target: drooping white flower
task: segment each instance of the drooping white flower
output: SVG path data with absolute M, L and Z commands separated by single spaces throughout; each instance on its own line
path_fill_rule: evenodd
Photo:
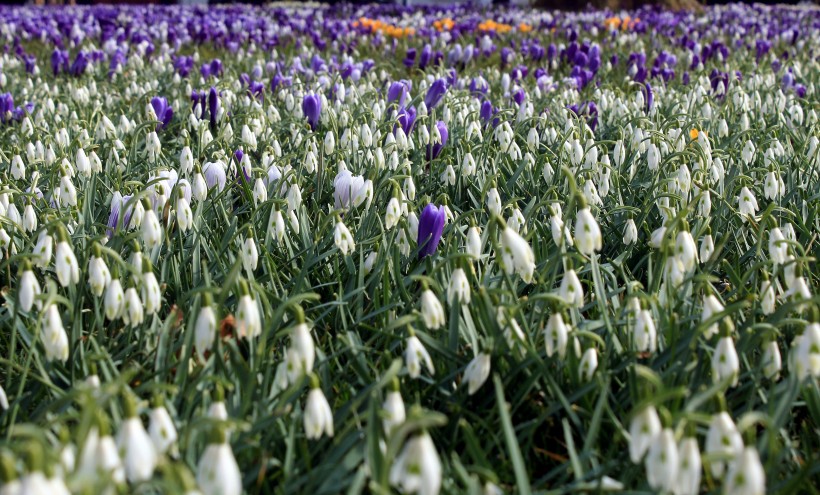
M 448 286 L 447 299 L 449 304 L 452 305 L 459 303 L 463 305 L 467 305 L 470 304 L 471 298 L 471 292 L 469 282 L 463 269 L 459 267 L 453 270 Z
M 657 348 L 657 337 L 655 325 L 650 311 L 646 309 L 642 309 L 637 313 L 634 334 L 635 344 L 638 351 L 654 353 Z
M 500 196 L 498 192 L 497 188 L 493 187 L 487 192 L 487 197 L 486 202 L 488 209 L 491 213 L 497 215 L 501 213 L 502 208 L 502 204 Z
M 408 439 L 399 455 L 391 466 L 389 478 L 391 485 L 395 486 L 401 493 L 423 495 L 438 495 L 441 487 L 442 477 L 442 471 L 441 462 L 432 440 L 426 432 L 422 432 Z
M 243 490 L 241 473 L 231 448 L 226 439 L 225 431 L 219 431 L 214 437 L 206 448 L 199 460 L 196 479 L 199 487 L 203 495 L 241 495 Z
M 630 422 L 629 431 L 630 436 L 629 441 L 629 446 L 630 458 L 633 463 L 639 463 L 649 449 L 655 438 L 660 433 L 662 426 L 656 410 L 652 405 L 646 407 L 633 416 Z
M 725 412 L 720 412 L 712 417 L 707 434 L 705 448 L 707 454 L 714 455 L 715 454 L 732 459 L 740 455 L 743 449 L 743 442 L 740 434 L 730 416 Z M 722 460 L 716 460 L 709 463 L 710 470 L 715 477 L 721 478 L 725 471 L 726 461 Z
M 795 337 L 792 343 L 792 347 L 789 362 L 790 366 L 795 372 L 799 380 L 803 381 L 809 377 L 816 378 L 820 377 L 820 324 L 813 322 L 805 326 L 802 334 Z
M 122 316 L 124 322 L 134 327 L 142 323 L 144 318 L 143 304 L 135 288 L 130 286 L 125 292 L 124 308 Z
M 396 385 L 396 390 L 391 390 L 387 392 L 382 408 L 384 412 L 383 419 L 382 419 L 385 432 L 389 434 L 395 428 L 405 422 L 406 416 L 405 406 L 400 392 Z
M 739 368 L 739 359 L 733 341 L 731 337 L 722 337 L 718 342 L 712 358 L 712 375 L 715 382 L 723 381 L 725 379 L 731 377 L 731 385 L 736 386 L 738 382 Z
M 173 421 L 168 411 L 164 405 L 160 404 L 152 408 L 149 413 L 149 427 L 148 432 L 155 450 L 159 454 L 163 454 L 167 452 L 172 451 L 178 437 L 178 433 Z
M 672 492 L 676 495 L 696 495 L 700 492 L 700 488 L 702 464 L 700 453 L 696 438 L 692 437 L 682 439 L 678 447 L 679 464 Z
M 310 333 L 310 329 L 305 322 L 296 324 L 291 332 L 291 344 L 287 354 L 288 379 L 291 383 L 295 383 L 301 376 L 308 375 L 312 372 L 315 359 L 315 345 L 312 337 Z
M 104 301 L 105 314 L 109 321 L 113 321 L 119 318 L 123 311 L 125 302 L 124 299 L 124 294 L 120 280 L 117 278 L 113 278 L 106 289 Z
M 623 237 L 623 244 L 627 245 L 636 243 L 638 238 L 638 231 L 634 219 L 629 218 L 625 225 Z
M 210 350 L 216 336 L 216 327 L 217 323 L 215 313 L 210 303 L 210 297 L 206 296 L 197 316 L 194 333 L 194 343 L 198 354 L 203 361 L 205 358 L 205 352 Z
M 22 310 L 27 312 L 31 310 L 37 298 L 41 293 L 41 287 L 36 277 L 30 268 L 26 267 L 23 272 L 18 283 L 18 299 Z M 40 302 L 38 301 L 38 307 L 40 307 Z
M 325 435 L 329 437 L 333 437 L 334 433 L 333 414 L 329 404 L 318 383 L 309 392 L 305 407 L 304 416 L 304 424 L 305 434 L 308 439 L 318 439 Z
M 533 275 L 535 268 L 535 259 L 532 249 L 525 239 L 509 227 L 505 227 L 502 233 L 501 243 L 502 245 L 502 260 L 505 273 L 510 274 L 517 272 L 521 278 L 526 283 L 532 283 Z
M 58 280 L 61 286 L 65 287 L 79 283 L 79 268 L 77 260 L 71 245 L 67 241 L 63 240 L 58 243 L 55 256 L 55 269 Z
M 744 219 L 744 221 L 748 215 L 754 217 L 759 208 L 757 201 L 753 193 L 749 189 L 748 187 L 744 186 L 741 191 L 738 197 L 738 208 L 739 212 Z
M 466 250 L 469 255 L 475 259 L 479 259 L 481 256 L 483 250 L 483 246 L 480 232 L 478 228 L 474 226 L 469 228 L 467 233 Z
M 255 241 L 251 235 L 244 241 L 241 253 L 243 267 L 249 275 L 255 271 L 258 265 L 259 254 Z
M 336 222 L 334 233 L 334 241 L 336 246 L 344 256 L 355 251 L 355 243 L 352 235 L 343 222 L 340 220 Z
M 49 304 L 45 309 L 42 318 L 42 327 L 40 336 L 46 351 L 46 358 L 49 360 L 58 360 L 64 362 L 68 359 L 69 349 L 68 338 L 64 328 L 60 314 L 56 304 Z
M 658 490 L 662 490 L 668 492 L 673 490 L 676 483 L 679 465 L 679 457 L 675 440 L 674 435 L 671 429 L 667 428 L 659 432 L 650 445 L 646 461 L 646 468 L 647 480 L 651 488 Z
M 769 238 L 768 249 L 771 260 L 776 264 L 782 265 L 786 263 L 788 252 L 788 243 L 780 228 L 774 227 L 769 232 Z
M 577 215 L 574 234 L 575 244 L 580 252 L 588 256 L 592 256 L 596 252 L 602 250 L 602 234 L 599 225 L 588 208 L 582 208 Z
M 757 450 L 753 447 L 746 447 L 738 456 L 737 460 L 730 465 L 725 482 L 724 491 L 725 495 L 764 495 L 766 492 L 766 482 L 765 471 L 759 457 Z
M 261 334 L 261 323 L 258 304 L 256 300 L 248 293 L 244 293 L 240 297 L 236 315 L 236 325 L 237 333 L 240 338 L 245 338 L 250 339 L 256 337 Z
M 152 476 L 157 463 L 157 456 L 154 446 L 139 417 L 135 415 L 124 419 L 117 436 L 117 447 L 122 454 L 124 467 L 128 481 L 132 483 L 149 480 Z
M 559 292 L 560 297 L 570 306 L 579 308 L 583 306 L 584 302 L 584 293 L 583 288 L 574 269 L 570 269 L 565 272 L 560 285 Z
M 431 376 L 435 373 L 435 369 L 431 357 L 426 349 L 419 339 L 415 335 L 411 334 L 406 341 L 405 356 L 405 364 L 411 378 L 417 378 L 421 375 L 422 366 L 426 367 Z
M 579 375 L 583 381 L 587 381 L 591 380 L 598 366 L 598 358 L 597 349 L 594 347 L 590 347 L 585 350 L 579 364 Z
M 491 358 L 489 354 L 483 352 L 476 355 L 465 368 L 463 382 L 468 383 L 468 394 L 473 395 L 486 381 L 491 370 Z

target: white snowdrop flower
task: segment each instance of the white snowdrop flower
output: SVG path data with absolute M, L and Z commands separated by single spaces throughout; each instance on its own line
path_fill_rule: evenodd
M 143 264 L 142 285 L 142 299 L 146 314 L 150 315 L 155 313 L 160 309 L 161 303 L 161 294 L 159 284 L 153 271 L 146 257 L 146 260 Z
M 630 458 L 634 464 L 640 463 L 646 453 L 655 441 L 657 435 L 660 434 L 662 426 L 656 410 L 652 405 L 646 407 L 632 417 L 630 422 L 629 431 L 629 446 Z
M 67 334 L 66 334 L 58 308 L 55 304 L 49 304 L 44 310 L 42 318 L 41 339 L 46 351 L 46 358 L 49 360 L 58 360 L 64 362 L 67 360 L 69 352 L 69 346 Z
M 273 238 L 276 242 L 280 243 L 284 240 L 285 234 L 285 223 L 284 218 L 281 212 L 278 208 L 278 206 L 275 206 L 270 219 L 268 230 L 273 234 Z
M 807 325 L 804 329 L 802 334 L 795 337 L 792 343 L 792 349 L 789 358 L 790 367 L 794 370 L 799 380 L 802 381 L 808 378 L 816 378 L 820 377 L 820 324 L 814 322 Z
M 767 315 L 774 314 L 776 302 L 776 295 L 774 285 L 770 280 L 764 279 L 761 285 L 760 294 L 761 308 L 764 314 Z
M 508 275 L 517 272 L 525 283 L 532 283 L 535 266 L 535 259 L 532 249 L 525 239 L 509 227 L 505 227 L 502 233 L 501 243 L 502 251 L 502 261 L 504 270 Z
M 718 342 L 712 358 L 712 374 L 714 382 L 719 382 L 731 377 L 731 386 L 736 386 L 738 382 L 739 368 L 739 359 L 731 337 L 722 337 Z
M 176 207 L 176 218 L 181 232 L 185 233 L 193 224 L 193 214 L 188 201 L 183 195 L 177 200 Z
M 156 453 L 161 454 L 175 450 L 175 444 L 178 438 L 178 433 L 173 421 L 166 407 L 160 403 L 151 409 L 149 413 L 149 424 L 148 433 Z
M 493 187 L 488 191 L 486 202 L 488 208 L 490 212 L 497 215 L 501 213 L 502 207 L 501 199 L 499 194 L 497 188 Z
M 239 495 L 243 492 L 242 481 L 242 476 L 231 448 L 227 441 L 226 433 L 218 427 L 210 439 L 208 445 L 200 458 L 197 468 L 196 481 L 203 495 Z
M 244 242 L 241 253 L 243 268 L 250 274 L 254 272 L 257 268 L 259 255 L 255 240 L 251 237 L 247 237 Z
M 256 151 L 257 147 L 257 142 L 256 135 L 253 133 L 248 125 L 243 125 L 241 132 L 241 141 L 248 149 L 252 151 Z
M 672 491 L 676 495 L 697 495 L 700 491 L 701 474 L 702 464 L 699 448 L 696 438 L 692 437 L 683 438 L 678 446 L 678 452 L 679 464 L 676 477 Z
M 758 454 L 757 450 L 753 447 L 746 447 L 738 456 L 736 461 L 730 465 L 724 485 L 724 493 L 727 495 L 764 495 L 766 492 L 766 484 L 765 471 Z
M 714 315 L 724 311 L 724 306 L 715 295 L 711 294 L 703 296 L 701 320 L 702 323 L 707 321 Z M 717 333 L 718 329 L 718 322 L 714 322 L 708 326 L 704 333 L 705 337 L 709 338 Z
M 153 249 L 161 244 L 163 235 L 163 231 L 156 214 L 153 209 L 146 209 L 144 218 L 143 218 L 141 230 L 143 241 L 147 249 Z
M 692 183 L 691 174 L 686 164 L 681 164 L 678 169 L 676 180 L 677 186 L 684 198 L 688 200 L 689 193 L 692 187 Z
M 674 435 L 671 429 L 667 428 L 662 430 L 652 442 L 646 460 L 646 467 L 647 481 L 652 489 L 672 492 L 676 484 L 679 465 L 679 457 L 675 440 Z
M 237 333 L 240 338 L 245 338 L 250 339 L 259 336 L 262 330 L 258 304 L 256 300 L 247 293 L 246 284 L 243 284 L 243 293 L 239 300 L 236 316 L 236 325 Z
M 77 284 L 79 281 L 79 268 L 77 260 L 71 245 L 67 241 L 63 240 L 58 243 L 55 255 L 55 269 L 59 283 L 64 287 Z
M 650 236 L 649 245 L 651 247 L 657 249 L 661 248 L 666 234 L 667 229 L 665 226 L 661 226 L 653 231 Z
M 623 163 L 625 159 L 625 150 L 624 145 L 622 140 L 617 140 L 614 146 L 612 161 L 615 166 L 620 168 Z
M 258 207 L 260 204 L 265 202 L 268 198 L 268 192 L 264 182 L 262 178 L 257 178 L 254 182 L 254 186 L 252 192 L 254 202 L 254 206 Z
M 655 325 L 650 310 L 642 309 L 637 313 L 634 333 L 635 343 L 638 351 L 654 353 L 657 348 L 657 337 Z
M 11 162 L 10 169 L 11 176 L 16 180 L 20 180 L 25 178 L 26 170 L 25 166 L 22 159 L 19 155 L 14 155 Z
M 24 231 L 28 232 L 32 232 L 36 230 L 38 225 L 38 221 L 36 213 L 32 204 L 26 204 L 22 218 L 22 226 Z
M 204 360 L 206 351 L 210 350 L 216 336 L 216 325 L 217 327 L 216 315 L 211 305 L 211 300 L 210 295 L 206 295 L 203 300 L 203 305 L 200 309 L 195 324 L 194 343 L 200 359 Z
M 308 394 L 304 414 L 304 424 L 305 434 L 308 439 L 318 439 L 325 435 L 332 438 L 334 434 L 333 414 L 329 404 L 317 382 L 311 384 L 311 389 Z
M 481 239 L 481 235 L 479 230 L 477 226 L 473 226 L 469 228 L 467 233 L 466 250 L 469 255 L 475 259 L 480 259 L 483 249 L 483 244 Z
M 406 416 L 405 406 L 397 383 L 392 386 L 396 389 L 387 392 L 382 408 L 384 412 L 382 421 L 385 432 L 389 434 L 397 427 L 404 423 Z
M 507 222 L 509 227 L 517 233 L 527 234 L 526 220 L 519 208 L 514 208 Z
M 452 186 L 456 184 L 456 175 L 455 170 L 450 163 L 440 177 L 442 184 L 448 184 Z
M 300 224 L 297 216 L 294 210 L 288 210 L 288 218 L 293 232 L 298 235 L 300 231 Z
M 79 173 L 87 177 L 91 176 L 91 165 L 90 161 L 83 148 L 79 148 L 76 153 L 75 157 L 75 161 L 76 169 Z
M 355 251 L 355 243 L 352 235 L 348 229 L 342 221 L 338 220 L 336 223 L 334 231 L 334 242 L 336 246 L 344 256 Z
M 287 353 L 288 380 L 292 383 L 296 383 L 298 379 L 311 373 L 313 369 L 315 358 L 315 345 L 311 335 L 309 327 L 306 323 L 302 322 L 296 324 L 291 332 L 291 345 Z
M 420 377 L 422 366 L 426 367 L 431 376 L 435 374 L 435 369 L 431 357 L 426 349 L 419 339 L 415 335 L 411 333 L 406 342 L 405 355 L 405 364 L 407 368 L 409 376 L 414 379 Z
M 596 348 L 590 347 L 584 351 L 579 366 L 579 375 L 583 381 L 587 381 L 591 380 L 598 366 L 598 356 Z
M 560 285 L 559 292 L 560 297 L 569 305 L 572 307 L 581 308 L 584 303 L 584 293 L 583 288 L 574 269 L 570 269 L 565 272 Z
M 204 177 L 201 173 L 196 173 L 193 178 L 192 189 L 193 198 L 199 201 L 204 201 L 207 196 L 208 189 L 206 181 Z
M 302 203 L 302 196 L 300 187 L 296 184 L 291 184 L 288 190 L 286 200 L 287 200 L 288 210 L 293 211 L 298 210 Z
M 636 243 L 638 238 L 638 231 L 634 219 L 628 218 L 626 222 L 624 230 L 623 239 L 623 244 L 627 245 Z
M 650 143 L 647 147 L 647 157 L 646 155 L 648 170 L 656 171 L 658 170 L 661 157 L 660 151 L 654 143 Z
M 688 230 L 682 230 L 677 233 L 675 251 L 677 256 L 683 264 L 685 269 L 688 271 L 692 270 L 698 263 L 698 250 L 695 242 L 691 234 Z
M 738 197 L 738 210 L 745 220 L 747 216 L 754 216 L 759 208 L 757 201 L 753 193 L 745 185 L 741 190 L 741 191 Z
M 476 163 L 471 153 L 467 152 L 464 156 L 461 169 L 463 177 L 469 177 L 475 174 L 477 169 Z
M 483 352 L 476 355 L 470 362 L 465 369 L 462 383 L 467 383 L 468 387 L 468 394 L 473 395 L 486 381 L 491 370 L 491 358 L 489 354 Z
M 686 268 L 679 256 L 675 255 L 671 256 L 668 256 L 664 265 L 664 271 L 663 271 L 665 279 L 673 288 L 680 286 L 685 280 L 687 272 Z
M 438 495 L 442 481 L 442 469 L 441 462 L 432 440 L 426 432 L 422 431 L 407 440 L 402 450 L 391 466 L 389 478 L 391 484 L 404 494 L 430 495 Z
M 707 233 L 702 240 L 699 252 L 699 255 L 701 262 L 705 262 L 710 259 L 715 250 L 714 242 L 711 234 Z
M 727 122 L 725 119 L 720 119 L 718 123 L 718 135 L 720 138 L 724 138 L 728 136 L 729 134 L 729 130 Z
M 444 325 L 445 321 L 445 317 L 443 308 L 440 302 L 434 293 L 430 289 L 426 289 L 422 292 L 421 299 L 421 314 L 427 328 L 433 330 L 437 329 Z
M 64 203 L 69 206 L 77 206 L 77 194 L 76 189 L 68 175 L 63 175 L 60 181 L 59 189 L 55 190 L 56 194 L 59 190 L 59 203 Z
M 747 140 L 742 149 L 741 153 L 741 157 L 746 165 L 750 165 L 754 158 L 756 150 L 754 145 L 751 140 Z
M 12 254 L 16 251 L 16 247 L 12 243 L 11 238 L 8 234 L 4 228 L 0 227 L 0 259 L 2 259 L 7 249 L 11 248 Z
M 459 303 L 463 305 L 469 305 L 471 300 L 471 292 L 469 282 L 464 270 L 460 267 L 453 270 L 452 274 L 449 281 L 447 296 L 448 304 L 453 305 Z
M 122 316 L 124 322 L 128 325 L 135 327 L 141 324 L 144 319 L 143 304 L 135 288 L 131 287 L 125 291 L 124 302 L 124 306 Z
M 365 260 L 363 264 L 365 274 L 369 274 L 373 269 L 374 265 L 378 258 L 378 253 L 374 251 L 369 253 Z
M 775 171 L 771 171 L 767 173 L 764 182 L 764 197 L 770 200 L 776 200 L 778 196 L 785 192 L 782 179 Z
M 408 177 L 404 180 L 403 185 L 404 193 L 407 199 L 411 201 L 415 201 L 416 192 L 416 188 L 412 177 Z
M 325 136 L 323 147 L 325 155 L 329 155 L 332 154 L 335 148 L 335 137 L 333 131 L 328 131 Z
M 712 206 L 711 195 L 709 191 L 702 191 L 700 198 L 698 201 L 698 212 L 701 216 L 706 218 L 710 216 Z
M 156 161 L 161 152 L 161 144 L 157 134 L 154 130 L 146 136 L 145 143 L 145 150 L 147 155 L 151 161 Z
M 775 264 L 783 265 L 786 263 L 788 252 L 788 243 L 780 228 L 774 227 L 769 232 L 769 241 L 768 246 L 770 258 Z
M 549 319 L 544 331 L 545 344 L 547 356 L 550 357 L 557 353 L 562 360 L 565 356 L 568 340 L 569 328 L 564 322 L 561 313 L 556 312 L 550 315 Z
M 764 375 L 768 378 L 774 380 L 778 379 L 782 366 L 782 359 L 778 344 L 775 340 L 771 340 L 763 345 L 763 355 L 760 362 L 763 364 Z
M 583 208 L 578 211 L 576 220 L 574 236 L 576 246 L 581 253 L 592 257 L 596 251 L 602 250 L 602 234 L 599 226 L 589 208 Z
M 111 275 L 105 261 L 99 256 L 92 255 L 89 262 L 88 276 L 89 278 L 89 285 L 92 291 L 97 297 L 101 297 L 107 286 L 111 280 Z
M 385 217 L 385 229 L 390 230 L 397 225 L 401 217 L 401 207 L 398 197 L 393 196 L 388 203 L 386 210 Z
M 105 314 L 109 321 L 114 321 L 120 317 L 124 308 L 124 294 L 120 280 L 117 278 L 113 278 L 108 285 L 105 294 L 104 302 Z
M 157 455 L 152 441 L 135 411 L 130 411 L 131 415 L 124 420 L 117 435 L 117 446 L 122 458 L 127 479 L 132 483 L 150 480 L 157 463 Z
M 411 248 L 406 229 L 400 228 L 396 238 L 396 244 L 398 247 L 401 254 L 406 257 L 409 256 Z M 411 237 L 417 238 L 417 235 L 413 237 L 411 233 Z
M 42 304 L 36 300 L 41 293 L 41 287 L 36 277 L 33 273 L 29 266 L 25 266 L 23 270 L 22 274 L 18 283 L 18 298 L 21 309 L 26 312 L 30 311 L 36 302 L 38 309 Z
M 179 172 L 186 175 L 192 173 L 194 165 L 194 159 L 190 147 L 186 145 L 182 150 L 180 154 L 179 161 Z
M 544 165 L 542 169 L 542 176 L 547 184 L 551 184 L 552 180 L 555 175 L 554 170 L 548 160 Z
M 1 384 L 0 387 L 0 409 L 3 411 L 7 411 L 10 407 L 6 393 Z M 3 481 L 8 482 L 8 479 Z M 5 493 L 2 495 L 6 495 Z

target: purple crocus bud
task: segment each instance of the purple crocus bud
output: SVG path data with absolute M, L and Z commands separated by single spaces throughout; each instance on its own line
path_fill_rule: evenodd
M 81 51 L 77 55 L 74 61 L 69 70 L 69 73 L 74 76 L 78 76 L 83 74 L 88 66 L 89 60 L 85 52 Z
M 650 83 L 646 81 L 645 86 L 646 96 L 646 100 L 647 112 L 650 112 L 652 109 L 654 101 L 654 93 Z
M 416 54 L 417 52 L 415 48 L 409 48 L 406 53 L 403 63 L 407 68 L 411 68 L 415 64 Z
M 500 52 L 500 57 L 501 65 L 502 69 L 506 66 L 510 59 L 512 55 L 512 50 L 508 47 L 503 47 Z
M 151 99 L 151 104 L 158 121 L 156 129 L 158 131 L 165 128 L 171 121 L 173 117 L 173 109 L 169 104 L 166 98 L 157 96 Z
M 442 206 L 438 207 L 430 202 L 424 209 L 420 215 L 418 229 L 419 258 L 434 254 L 441 239 L 446 217 L 446 209 Z
M 610 59 L 610 62 L 612 66 L 617 66 L 619 61 L 619 58 L 617 54 L 613 54 Z
M 682 81 L 683 85 L 688 85 L 690 81 L 690 76 L 688 71 L 686 71 L 682 76 Z
M 442 142 L 427 146 L 427 160 L 434 159 L 438 156 L 445 145 L 446 145 L 449 135 L 448 129 L 446 125 L 443 121 L 439 121 L 435 124 L 441 138 L 441 141 Z
M 480 118 L 485 122 L 490 122 L 493 116 L 493 105 L 489 100 L 485 100 L 482 104 L 480 110 Z
M 520 106 L 525 100 L 526 99 L 526 95 L 525 91 L 521 88 L 520 88 L 514 92 L 512 97 L 516 104 Z
M 221 76 L 223 71 L 223 65 L 220 59 L 216 58 L 210 62 L 210 71 L 211 75 L 217 76 Z
M 235 151 L 234 155 L 235 159 L 236 157 L 237 163 L 241 163 L 244 153 L 242 149 L 240 148 Z
M 419 58 L 419 68 L 424 70 L 430 61 L 432 53 L 432 47 L 428 44 L 423 48 Z
M 210 116 L 210 122 L 211 126 L 215 126 L 218 113 L 220 105 L 219 99 L 219 95 L 215 87 L 211 87 L 208 96 L 208 104 Z
M 428 110 L 432 110 L 437 105 L 441 102 L 447 90 L 447 82 L 443 79 L 438 79 L 432 83 L 425 97 L 424 102 Z
M 387 97 L 387 104 L 391 103 L 395 101 L 399 107 L 403 106 L 405 102 L 407 95 L 408 91 L 408 87 L 406 82 L 402 80 L 394 82 L 389 86 Z
M 59 49 L 55 49 L 52 53 L 51 58 L 51 64 L 54 75 L 58 75 L 61 67 L 63 64 L 63 55 Z
M 321 100 L 319 96 L 315 94 L 309 94 L 304 96 L 302 104 L 302 110 L 304 115 L 307 119 L 312 130 L 315 130 L 316 125 L 318 124 L 321 113 Z

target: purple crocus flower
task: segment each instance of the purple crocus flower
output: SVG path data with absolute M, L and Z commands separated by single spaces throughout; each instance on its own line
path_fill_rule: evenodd
M 418 232 L 419 258 L 431 255 L 435 253 L 441 239 L 446 217 L 446 212 L 443 206 L 438 207 L 430 202 L 424 209 L 421 214 L 419 219 Z
M 401 107 L 404 105 L 408 92 L 408 85 L 406 81 L 402 80 L 391 83 L 387 95 L 387 102 L 388 104 L 396 101 L 398 106 Z
M 321 100 L 319 96 L 315 94 L 309 94 L 304 96 L 302 104 L 302 110 L 312 130 L 315 130 L 316 125 L 318 124 L 322 108 Z
M 156 129 L 158 131 L 165 128 L 171 121 L 173 117 L 173 109 L 169 104 L 165 97 L 156 96 L 151 99 L 151 104 L 157 118 L 158 122 Z
M 492 118 L 494 114 L 493 104 L 489 100 L 485 100 L 482 104 L 480 110 L 480 117 L 485 123 L 489 123 Z
M 428 110 L 435 108 L 441 101 L 447 91 L 447 82 L 443 79 L 438 79 L 432 83 L 425 97 L 424 102 Z
M 646 81 L 645 86 L 646 96 L 646 100 L 647 112 L 651 112 L 654 102 L 654 93 L 650 83 Z
M 425 69 L 430 61 L 432 53 L 432 47 L 428 44 L 423 48 L 419 58 L 419 67 L 422 71 Z
M 428 145 L 427 150 L 427 159 L 434 159 L 438 156 L 445 145 L 446 145 L 449 135 L 448 129 L 446 125 L 443 121 L 439 121 L 436 123 L 436 127 L 438 130 L 441 138 L 441 142 L 433 145 Z
M 408 108 L 403 107 L 399 109 L 397 117 L 397 123 L 401 126 L 404 133 L 408 135 L 412 132 L 416 118 L 417 113 L 416 108 L 412 106 Z
M 83 74 L 87 68 L 89 64 L 89 60 L 85 52 L 81 51 L 77 55 L 73 63 L 69 69 L 69 73 L 74 76 L 78 76 Z
M 406 53 L 403 63 L 408 69 L 412 67 L 415 63 L 416 54 L 417 52 L 415 48 L 409 48 Z

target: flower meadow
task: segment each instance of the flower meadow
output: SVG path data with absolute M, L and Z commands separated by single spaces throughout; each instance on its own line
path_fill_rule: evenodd
M 720 6 L 687 13 L 658 10 L 557 12 L 512 8 L 283 5 L 264 6 L 0 8 L 0 256 L 0 494 L 195 493 L 557 494 L 613 492 L 691 494 L 815 493 L 820 471 L 820 300 L 816 260 L 820 252 L 820 123 L 820 11 L 806 7 Z

